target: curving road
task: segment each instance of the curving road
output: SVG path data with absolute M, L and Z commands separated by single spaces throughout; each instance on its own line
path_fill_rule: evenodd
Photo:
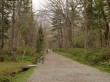
M 52 52 L 50 52 L 50 53 L 46 55 L 45 59 L 45 63 L 43 64 L 39 64 L 34 72 L 30 77 L 28 81 L 29 82 L 110 82 L 110 74 L 102 72 L 101 72 L 98 70 L 94 68 L 90 67 L 86 65 L 81 64 L 71 60 L 65 57 Z

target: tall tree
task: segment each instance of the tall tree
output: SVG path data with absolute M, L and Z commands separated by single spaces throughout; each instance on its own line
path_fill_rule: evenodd
M 109 29 L 109 33 L 108 38 L 110 38 L 110 4 L 110 0 L 107 0 L 108 6 L 108 21 Z M 108 44 L 110 48 L 110 39 L 109 40 L 109 43 Z
M 43 30 L 41 25 L 38 30 L 37 37 L 37 45 L 36 43 L 37 52 L 39 52 L 39 53 L 43 50 L 44 46 L 44 35 Z
M 1 0 L 0 5 L 1 3 L 0 10 L 0 15 L 1 21 L 0 19 L 1 23 L 0 34 L 0 47 L 3 48 L 5 43 L 5 41 L 7 38 L 6 32 L 7 33 L 10 26 L 9 22 L 10 24 L 9 16 L 10 12 L 10 8 L 11 4 L 7 2 L 9 1 L 7 0 Z

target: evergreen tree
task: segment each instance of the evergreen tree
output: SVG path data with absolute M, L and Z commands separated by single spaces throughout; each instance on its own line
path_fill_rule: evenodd
M 40 52 L 42 51 L 44 46 L 43 47 L 44 40 L 44 36 L 42 26 L 40 26 L 38 30 L 37 39 L 37 51 Z

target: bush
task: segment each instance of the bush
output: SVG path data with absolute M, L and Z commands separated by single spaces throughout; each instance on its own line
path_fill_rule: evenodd
M 56 51 L 61 52 L 67 53 L 67 55 L 64 55 L 72 59 L 75 59 L 79 61 L 84 62 L 91 65 L 100 66 L 104 66 L 108 67 L 109 66 L 110 68 L 110 51 L 107 50 L 103 48 L 90 49 L 86 50 L 82 48 L 76 48 L 72 49 L 56 49 Z
M 0 82 L 10 82 L 10 78 L 6 76 L 2 76 L 1 78 L 0 76 Z
M 3 62 L 11 61 L 12 60 L 12 56 L 8 54 L 2 54 L 4 55 L 0 55 L 0 61 Z
M 17 51 L 17 54 L 24 54 L 25 53 L 27 55 L 34 55 L 36 53 L 36 49 L 32 47 L 26 46 L 22 47 L 19 47 Z
M 37 54 L 34 56 L 25 55 L 23 58 L 23 55 L 18 55 L 16 59 L 19 63 L 19 61 L 26 62 L 35 63 L 36 62 L 38 58 L 38 54 Z
M 100 65 L 107 67 L 110 67 L 110 61 L 105 61 L 107 62 L 100 62 Z

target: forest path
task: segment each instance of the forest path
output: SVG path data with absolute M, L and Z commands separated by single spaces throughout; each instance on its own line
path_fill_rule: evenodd
M 50 52 L 50 53 L 46 55 L 44 64 L 39 64 L 34 72 L 30 77 L 28 80 L 28 82 L 110 82 L 110 74 L 108 73 L 101 72 L 98 70 L 94 68 L 90 67 L 86 65 L 81 64 L 71 60 L 65 57 L 52 52 Z

